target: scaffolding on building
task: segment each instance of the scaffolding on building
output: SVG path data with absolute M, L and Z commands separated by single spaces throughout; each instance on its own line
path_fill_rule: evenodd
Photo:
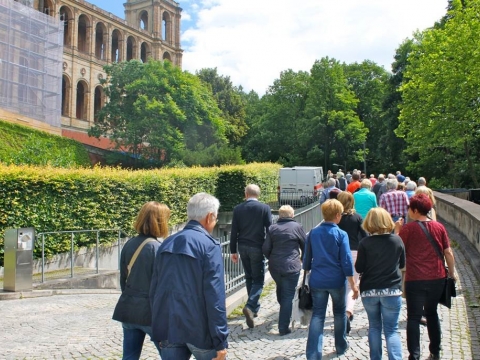
M 57 127 L 61 127 L 62 67 L 63 45 L 63 23 L 58 19 L 40 12 L 33 8 L 11 0 L 0 0 L 0 107 L 15 113 L 30 117 Z

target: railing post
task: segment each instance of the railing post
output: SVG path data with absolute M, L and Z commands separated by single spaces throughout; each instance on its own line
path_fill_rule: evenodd
M 96 272 L 98 275 L 99 271 L 99 231 L 97 231 L 96 244 Z
M 72 231 L 71 236 L 71 276 L 73 279 L 74 275 L 74 264 L 73 260 L 74 252 L 74 234 Z

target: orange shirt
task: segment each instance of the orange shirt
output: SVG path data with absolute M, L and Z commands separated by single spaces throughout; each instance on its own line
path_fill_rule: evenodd
M 353 194 L 361 185 L 360 181 L 352 181 L 347 187 L 347 191 Z

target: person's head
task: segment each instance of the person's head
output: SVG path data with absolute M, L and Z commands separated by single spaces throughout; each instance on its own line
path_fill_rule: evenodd
M 352 180 L 354 181 L 358 181 L 360 178 L 360 174 L 356 172 L 352 174 Z
M 336 182 L 334 178 L 332 177 L 328 179 L 327 179 L 326 183 L 327 187 L 330 187 L 335 186 Z
M 329 199 L 321 205 L 321 209 L 324 220 L 328 222 L 333 222 L 337 223 L 340 221 L 342 213 L 343 213 L 343 206 L 340 201 L 339 201 L 335 199 Z
M 342 191 L 341 190 L 337 188 L 333 188 L 329 193 L 329 199 L 337 199 L 338 193 L 339 195 Z
M 294 209 L 289 205 L 284 205 L 279 208 L 279 218 L 293 218 L 294 214 Z
M 406 190 L 409 191 L 415 191 L 417 187 L 416 183 L 415 182 L 410 180 L 406 185 Z
M 427 194 L 421 193 L 416 194 L 410 198 L 410 203 L 409 208 L 414 214 L 418 214 L 417 213 L 421 215 L 426 216 L 428 213 L 432 208 L 432 203 L 430 199 Z
M 208 232 L 212 232 L 217 222 L 218 210 L 220 206 L 219 200 L 215 197 L 209 194 L 205 193 L 197 193 L 188 200 L 187 207 L 187 216 L 188 220 L 194 220 L 199 222 Z
M 398 183 L 397 190 L 401 191 L 405 191 L 405 187 L 404 183 Z
M 250 184 L 245 187 L 245 197 L 248 198 L 254 198 L 258 199 L 260 195 L 260 189 L 258 185 L 254 184 Z
M 426 186 L 426 179 L 424 177 L 420 177 L 417 182 L 418 186 Z
M 412 180 L 408 177 L 405 177 L 404 183 L 405 185 Z
M 394 179 L 390 178 L 386 180 L 386 189 L 389 190 L 396 190 L 398 186 L 398 182 L 397 179 Z
M 401 173 L 402 172 L 398 171 L 397 170 L 396 175 L 401 175 Z
M 361 182 L 361 186 L 359 187 L 364 188 L 365 188 L 369 190 L 372 188 L 372 182 L 368 179 L 363 179 Z
M 396 176 L 394 174 L 390 173 L 387 175 L 387 179 L 396 179 Z
M 371 234 L 387 234 L 392 232 L 395 227 L 395 225 L 390 214 L 383 208 L 379 207 L 375 207 L 370 209 L 365 218 L 363 222 L 362 226 L 364 230 Z
M 168 223 L 170 216 L 170 208 L 166 205 L 155 201 L 151 201 L 144 204 L 140 210 L 134 223 L 134 227 L 138 234 L 151 236 L 157 238 L 166 238 L 168 235 Z
M 379 182 L 383 182 L 385 179 L 385 175 L 383 174 L 379 174 L 378 176 L 378 180 Z
M 370 174 L 370 178 L 373 178 L 371 179 L 375 178 L 375 175 L 374 174 Z
M 429 197 L 431 202 L 432 202 L 432 206 L 435 206 L 436 203 L 434 195 L 432 190 L 429 188 L 425 186 L 420 186 L 415 190 L 415 194 L 425 194 Z
M 355 212 L 354 207 L 354 199 L 353 195 L 349 192 L 347 191 L 343 191 L 345 192 L 342 192 L 337 195 L 337 199 L 342 205 L 344 209 L 343 212 L 349 214 L 351 214 Z

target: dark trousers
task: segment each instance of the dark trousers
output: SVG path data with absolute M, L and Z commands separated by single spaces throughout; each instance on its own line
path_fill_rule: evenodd
M 239 245 L 238 249 L 244 270 L 248 297 L 246 306 L 254 313 L 258 313 L 260 307 L 259 300 L 264 287 L 265 264 L 264 256 L 261 248 L 243 246 Z
M 407 348 L 409 352 L 409 360 L 417 360 L 421 359 L 420 346 L 420 320 L 423 315 L 427 318 L 427 329 L 430 341 L 429 348 L 431 354 L 439 355 L 441 348 L 441 329 L 437 311 L 437 307 L 444 288 L 445 279 L 436 279 L 434 280 L 410 281 L 405 282 L 405 286 L 407 309 Z
M 280 306 L 279 316 L 278 327 L 280 333 L 285 333 L 289 328 L 290 321 L 292 313 L 292 304 L 295 293 L 296 287 L 298 283 L 300 272 L 285 274 L 281 274 L 271 271 L 271 275 L 274 280 L 276 284 L 276 291 L 277 301 Z

